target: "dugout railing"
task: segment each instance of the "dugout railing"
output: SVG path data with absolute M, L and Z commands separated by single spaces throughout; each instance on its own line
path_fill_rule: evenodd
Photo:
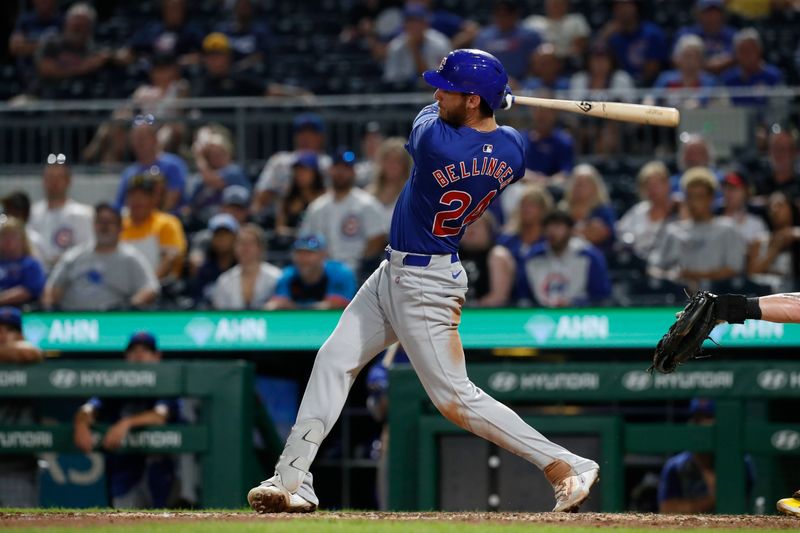
M 476 385 L 502 402 L 518 407 L 532 404 L 568 407 L 561 410 L 574 415 L 524 416 L 525 420 L 544 433 L 560 437 L 580 435 L 599 438 L 599 456 L 594 457 L 601 466 L 599 510 L 610 512 L 625 511 L 624 455 L 629 454 L 670 454 L 684 451 L 714 453 L 717 490 L 717 512 L 727 514 L 752 513 L 752 506 L 746 499 L 746 479 L 743 457 L 748 453 L 760 459 L 757 475 L 775 485 L 779 478 L 794 476 L 793 482 L 800 484 L 800 472 L 779 471 L 776 460 L 780 456 L 800 455 L 800 423 L 768 422 L 767 400 L 782 399 L 789 405 L 800 396 L 800 364 L 782 361 L 744 362 L 693 362 L 670 375 L 652 375 L 645 371 L 647 364 L 608 363 L 604 364 L 474 364 L 469 366 L 469 375 Z M 391 370 L 389 401 L 389 505 L 392 510 L 425 510 L 441 508 L 443 496 L 440 462 L 448 458 L 440 450 L 445 436 L 466 434 L 463 430 L 443 418 L 432 406 L 413 371 L 407 367 Z M 688 425 L 681 423 L 629 423 L 613 409 L 601 415 L 582 414 L 582 406 L 659 401 L 688 400 L 695 397 L 712 398 L 716 404 L 715 423 L 709 426 Z M 461 468 L 483 470 L 490 468 L 482 454 L 474 454 Z M 472 492 L 484 491 L 484 486 L 470 486 Z M 777 490 L 767 491 L 770 497 L 782 496 Z
M 202 474 L 201 505 L 206 508 L 239 508 L 245 504 L 247 490 L 257 469 L 253 448 L 253 368 L 251 363 L 240 361 L 213 362 L 209 361 L 176 362 L 166 361 L 153 364 L 135 364 L 120 362 L 70 360 L 66 361 L 50 361 L 30 366 L 0 365 L 0 404 L 9 400 L 31 400 L 84 399 L 94 396 L 105 398 L 196 398 L 201 400 L 201 416 L 198 423 L 148 427 L 131 431 L 122 444 L 119 453 L 198 454 Z M 72 440 L 73 431 L 71 422 L 47 425 L 0 426 L 0 454 L 36 454 L 48 452 L 79 453 Z M 107 426 L 96 426 L 93 431 L 95 442 L 99 442 Z

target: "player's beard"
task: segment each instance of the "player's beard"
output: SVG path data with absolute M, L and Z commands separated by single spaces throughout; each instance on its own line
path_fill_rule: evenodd
M 440 107 L 439 115 L 441 119 L 450 125 L 457 128 L 462 126 L 465 124 L 467 115 L 467 109 L 466 98 L 464 98 L 456 108 L 446 109 Z

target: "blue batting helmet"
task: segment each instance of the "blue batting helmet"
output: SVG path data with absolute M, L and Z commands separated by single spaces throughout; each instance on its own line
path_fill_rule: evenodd
M 423 77 L 428 84 L 440 89 L 477 95 L 484 99 L 491 109 L 498 109 L 502 103 L 508 81 L 508 76 L 501 62 L 494 56 L 481 50 L 473 49 L 459 49 L 451 52 L 444 58 L 436 71 L 425 71 Z

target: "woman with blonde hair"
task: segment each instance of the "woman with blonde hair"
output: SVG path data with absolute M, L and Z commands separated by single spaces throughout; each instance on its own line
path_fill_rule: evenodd
M 574 231 L 575 235 L 582 237 L 603 251 L 608 252 L 614 241 L 614 228 L 616 220 L 616 216 L 610 204 L 610 200 L 607 188 L 596 168 L 589 164 L 580 164 L 574 168 L 571 178 L 568 182 L 565 192 L 565 196 L 559 207 L 569 213 L 575 222 Z
M 0 306 L 20 306 L 38 299 L 45 285 L 46 277 L 42 264 L 31 255 L 31 247 L 26 234 L 25 226 L 19 219 L 0 214 Z
M 387 228 L 389 226 L 396 202 L 410 174 L 412 163 L 411 158 L 405 148 L 405 140 L 399 137 L 391 137 L 384 140 L 378 149 L 376 160 L 376 166 L 375 176 L 372 182 L 367 188 L 367 192 L 376 197 L 383 207 L 386 215 Z
M 670 222 L 677 220 L 679 213 L 679 205 L 673 199 L 671 192 L 670 172 L 664 163 L 657 161 L 651 161 L 641 168 L 638 175 L 638 182 L 641 201 L 629 209 L 619 221 L 616 227 L 618 235 L 623 243 L 632 248 L 637 257 L 646 260 L 650 253 L 655 249 L 657 242 L 665 233 L 666 225 Z
M 218 279 L 212 291 L 212 303 L 214 308 L 227 310 L 262 309 L 266 303 L 274 294 L 277 282 L 281 275 L 281 269 L 265 261 L 266 253 L 266 239 L 263 230 L 255 224 L 249 223 L 240 227 L 236 237 L 234 251 L 238 264 L 221 275 Z
M 503 232 L 498 238 L 498 244 L 507 247 L 517 261 L 528 252 L 532 246 L 543 239 L 542 219 L 554 208 L 553 198 L 546 188 L 539 184 L 529 184 L 524 186 L 518 203 L 505 226 Z

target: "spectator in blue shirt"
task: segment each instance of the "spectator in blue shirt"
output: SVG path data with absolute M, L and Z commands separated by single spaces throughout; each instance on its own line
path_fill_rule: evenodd
M 5 215 L 0 215 L 0 306 L 20 306 L 37 300 L 45 285 L 46 277 L 44 269 L 41 263 L 31 255 L 31 250 L 23 222 L 16 218 Z
M 492 24 L 481 31 L 475 40 L 474 47 L 492 54 L 501 61 L 513 83 L 524 78 L 528 69 L 531 54 L 541 44 L 541 39 L 538 33 L 521 25 L 520 19 L 521 9 L 518 2 L 511 0 L 497 0 L 494 5 L 492 17 Z
M 549 109 L 534 107 L 532 111 L 533 129 L 527 132 L 526 139 L 527 143 L 526 152 L 526 174 L 536 181 L 548 185 L 561 186 L 572 171 L 574 164 L 574 143 L 572 137 L 567 131 L 557 127 L 557 112 Z
M 581 306 L 600 303 L 611 295 L 611 284 L 604 257 L 596 248 L 584 240 L 572 235 L 574 222 L 571 216 L 563 211 L 554 211 L 546 216 L 543 223 L 544 227 L 545 241 L 533 246 L 529 253 L 523 257 L 521 267 L 524 274 L 520 280 L 521 286 L 516 287 L 515 294 L 521 296 L 518 304 L 529 305 L 533 303 L 546 307 Z
M 32 4 L 33 10 L 23 12 L 18 18 L 9 40 L 8 50 L 10 55 L 17 59 L 17 68 L 26 75 L 32 74 L 33 63 L 32 59 L 38 48 L 43 36 L 49 33 L 59 32 L 63 23 L 63 18 L 58 9 L 58 2 L 54 0 L 33 0 Z
M 717 86 L 717 81 L 713 76 L 703 70 L 703 41 L 697 35 L 687 34 L 680 38 L 673 51 L 672 58 L 676 69 L 662 72 L 654 84 L 654 98 L 645 99 L 645 103 L 657 103 L 661 105 L 680 107 L 684 109 L 708 106 L 711 96 L 711 89 Z M 670 95 L 669 90 L 692 89 L 691 94 Z
M 695 24 L 680 28 L 675 36 L 676 44 L 684 35 L 696 35 L 702 40 L 704 49 L 705 69 L 714 74 L 718 74 L 733 65 L 733 40 L 736 30 L 725 24 L 725 0 L 697 0 L 694 11 L 696 20 Z
M 751 88 L 772 87 L 783 84 L 783 75 L 778 68 L 765 62 L 763 58 L 763 46 L 758 32 L 753 28 L 748 28 L 738 31 L 734 39 L 735 60 L 736 65 L 724 73 L 721 77 L 722 82 L 724 86 L 736 89 L 743 88 Z M 730 99 L 735 106 L 766 106 L 767 98 L 763 96 L 734 96 Z
M 613 18 L 600 33 L 608 39 L 609 45 L 614 52 L 618 65 L 630 74 L 640 86 L 650 86 L 659 73 L 668 53 L 668 46 L 666 38 L 662 30 L 656 25 L 647 21 L 642 21 L 639 5 L 635 0 L 615 0 L 613 7 Z
M 527 90 L 534 91 L 543 90 L 554 91 L 565 90 L 569 89 L 570 84 L 570 80 L 562 75 L 563 67 L 563 63 L 561 58 L 556 53 L 554 45 L 550 43 L 544 43 L 539 45 L 531 57 L 530 68 L 530 74 L 522 83 L 522 87 Z
M 137 161 L 123 170 L 114 205 L 120 211 L 125 204 L 125 196 L 130 179 L 138 174 L 151 173 L 158 173 L 165 179 L 166 188 L 159 202 L 159 208 L 166 212 L 176 212 L 185 202 L 184 194 L 188 172 L 186 164 L 180 157 L 160 150 L 154 116 L 150 115 L 135 117 L 130 134 L 130 143 Z M 153 172 L 154 166 L 157 172 Z
M 699 513 L 713 513 L 716 508 L 716 490 L 717 482 L 713 455 L 706 453 L 683 452 L 670 458 L 664 466 L 661 473 L 658 488 L 658 496 L 659 512 L 664 513 L 690 514 Z M 706 426 L 714 424 L 714 401 L 706 399 L 692 399 L 689 409 L 690 415 L 689 424 Z M 755 476 L 752 461 L 749 456 L 744 456 L 745 475 L 748 493 L 752 488 Z
M 234 69 L 238 71 L 254 67 L 262 63 L 269 54 L 271 34 L 268 24 L 262 20 L 263 16 L 258 16 L 257 9 L 252 0 L 236 0 L 233 10 L 233 19 L 218 24 L 215 30 L 224 34 L 228 37 L 233 54 L 234 63 Z
M 230 186 L 237 185 L 250 190 L 250 182 L 241 167 L 232 161 L 233 149 L 230 132 L 222 126 L 215 125 L 201 127 L 197 133 L 192 147 L 197 173 L 192 180 L 189 204 L 185 209 L 184 220 L 194 227 L 198 225 L 205 226 L 209 219 L 220 210 L 222 204 L 223 190 Z
M 309 309 L 343 309 L 355 295 L 356 281 L 354 273 L 343 263 L 326 259 L 326 241 L 321 235 L 307 234 L 299 237 L 293 245 L 292 258 L 292 265 L 285 268 L 278 282 L 274 295 L 266 305 L 269 310 L 302 308 Z
M 112 398 L 104 399 L 95 397 L 88 400 L 74 416 L 73 437 L 76 447 L 85 453 L 90 453 L 95 448 L 90 428 L 97 422 L 112 424 L 105 433 L 100 445 L 106 452 L 106 472 L 112 506 L 117 509 L 154 508 L 166 508 L 175 478 L 175 466 L 172 457 L 166 455 L 116 454 L 132 429 L 149 426 L 157 426 L 180 421 L 180 401 L 176 399 L 155 399 L 151 398 L 125 399 Z M 162 359 L 155 338 L 150 332 L 139 332 L 132 335 L 125 352 L 126 361 L 139 364 L 156 364 Z
M 575 235 L 583 238 L 606 253 L 610 252 L 611 246 L 615 239 L 616 214 L 611 206 L 608 192 L 604 182 L 597 169 L 589 164 L 579 164 L 575 169 L 565 191 L 565 197 L 560 206 L 570 214 L 575 223 L 574 227 Z

